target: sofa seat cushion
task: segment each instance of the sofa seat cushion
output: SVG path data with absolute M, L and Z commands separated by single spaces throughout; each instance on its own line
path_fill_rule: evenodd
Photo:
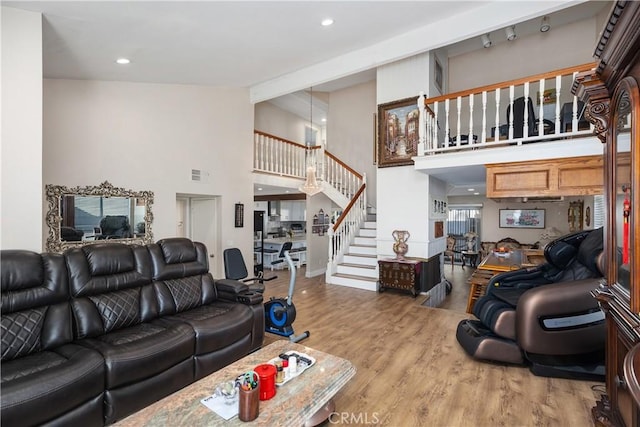
M 90 349 L 74 344 L 68 344 L 51 351 L 44 351 L 16 359 L 3 361 L 1 373 L 2 403 L 1 403 L 2 425 L 35 425 L 44 423 L 74 409 L 94 397 L 101 396 L 104 388 L 104 361 L 100 354 Z
M 105 360 L 106 373 L 105 377 L 106 389 L 112 389 L 134 383 L 155 376 L 185 360 L 192 357 L 195 346 L 195 339 L 193 329 L 186 324 L 164 325 L 156 322 L 139 324 L 112 332 L 98 337 L 79 341 L 84 345 L 91 347 L 101 353 Z
M 252 333 L 255 319 L 253 312 L 249 306 L 241 304 L 218 301 L 165 318 L 171 321 L 175 320 L 188 323 L 196 333 L 196 355 L 205 354 L 222 349 Z

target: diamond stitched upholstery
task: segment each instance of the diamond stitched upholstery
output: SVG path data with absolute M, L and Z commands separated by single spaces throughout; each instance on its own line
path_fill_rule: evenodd
M 177 311 L 180 312 L 192 309 L 200 305 L 202 300 L 201 280 L 201 276 L 197 276 L 174 280 L 168 280 L 164 282 L 173 297 L 174 303 Z
M 134 325 L 140 322 L 139 310 L 140 302 L 138 289 L 129 289 L 117 292 L 113 292 L 103 295 L 88 297 L 95 305 L 102 318 L 104 325 L 104 333 L 109 332 L 115 329 L 120 329 L 125 327 Z
M 44 315 L 48 307 L 40 307 L 38 308 L 9 314 L 2 316 L 1 323 L 2 345 L 2 360 L 8 360 L 23 356 L 40 351 L 40 337 L 43 325 Z
M 69 343 L 73 340 L 71 314 L 69 303 L 68 275 L 63 256 L 58 254 L 39 254 L 28 251 L 2 250 L 0 254 L 2 260 L 1 289 L 2 366 L 0 375 L 2 394 L 0 415 L 2 425 L 88 425 L 98 425 L 103 422 L 102 397 L 104 386 L 104 361 L 97 352 Z

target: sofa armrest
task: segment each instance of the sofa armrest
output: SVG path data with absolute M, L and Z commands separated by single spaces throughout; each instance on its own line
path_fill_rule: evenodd
M 590 293 L 600 285 L 601 277 L 581 280 L 555 283 L 531 289 L 524 293 L 520 299 L 516 311 L 516 319 L 518 343 L 526 352 L 533 353 L 559 355 L 585 353 L 604 348 L 605 334 L 604 314 L 600 309 L 597 301 Z
M 229 279 L 222 279 L 214 281 L 220 298 L 220 299 L 227 301 L 240 302 L 244 304 L 251 305 L 261 304 L 263 300 L 262 294 L 250 291 L 248 285 L 240 281 Z

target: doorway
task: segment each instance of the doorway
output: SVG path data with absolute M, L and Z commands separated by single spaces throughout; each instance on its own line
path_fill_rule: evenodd
M 209 269 L 213 277 L 221 277 L 221 265 L 222 261 L 218 256 L 221 252 L 220 238 L 219 201 L 218 197 L 202 195 L 176 195 L 176 236 L 189 238 L 194 241 L 201 242 L 206 246 L 209 257 Z

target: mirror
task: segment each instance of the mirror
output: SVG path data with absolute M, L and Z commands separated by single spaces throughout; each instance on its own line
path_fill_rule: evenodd
M 49 207 L 46 218 L 49 234 L 47 240 L 47 252 L 62 252 L 68 248 L 106 241 L 111 241 L 130 244 L 144 244 L 153 242 L 152 226 L 153 216 L 151 209 L 154 195 L 151 191 L 134 191 L 116 187 L 106 181 L 98 186 L 79 187 L 69 188 L 64 186 L 46 185 L 46 195 Z
M 630 202 L 633 198 L 633 186 L 631 170 L 631 129 L 635 126 L 632 122 L 633 116 L 630 89 L 623 80 L 617 95 L 613 120 L 612 145 L 616 155 L 616 166 L 614 172 L 616 185 L 615 190 L 615 199 L 612 210 L 615 230 L 613 234 L 615 244 L 617 261 L 616 282 L 628 292 L 630 288 L 631 260 L 633 260 L 633 247 L 630 237 L 634 230 L 630 213 L 632 207 Z

